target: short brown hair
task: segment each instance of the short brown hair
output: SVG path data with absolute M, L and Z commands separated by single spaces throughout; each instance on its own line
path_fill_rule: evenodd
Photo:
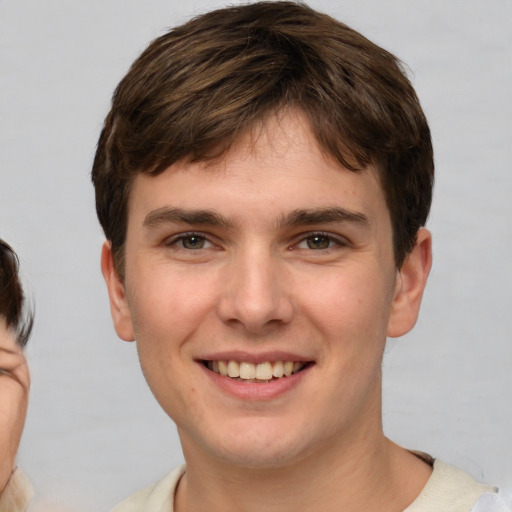
M 397 58 L 344 24 L 301 3 L 274 0 L 216 10 L 197 17 L 155 39 L 134 63 L 115 91 L 111 108 L 100 137 L 92 171 L 98 217 L 107 237 L 111 242 L 118 272 L 124 276 L 123 250 L 127 225 L 127 204 L 132 182 L 137 173 L 158 174 L 180 159 L 198 161 L 221 156 L 238 136 L 259 122 L 287 107 L 298 108 L 304 113 L 321 148 L 350 170 L 357 171 L 371 164 L 376 166 L 392 220 L 396 266 L 400 267 L 405 257 L 414 245 L 418 229 L 425 224 L 431 204 L 434 165 L 430 131 L 417 97 Z
M 24 309 L 25 298 L 23 292 L 19 276 L 19 261 L 17 256 L 13 249 L 6 243 L 0 239 L 0 318 L 4 318 L 6 323 L 7 328 L 12 329 L 16 336 L 16 340 L 19 346 L 25 347 L 30 335 L 33 324 L 33 317 L 32 313 Z

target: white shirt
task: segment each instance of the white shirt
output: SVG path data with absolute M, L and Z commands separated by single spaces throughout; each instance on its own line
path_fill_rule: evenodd
M 404 512 L 512 512 L 498 495 L 496 488 L 479 483 L 467 474 L 437 459 L 434 462 L 432 474 L 425 487 L 416 499 Z M 153 486 L 148 487 L 131 496 L 115 507 L 111 512 L 174 512 L 174 498 L 178 483 L 185 470 L 184 465 L 177 468 Z

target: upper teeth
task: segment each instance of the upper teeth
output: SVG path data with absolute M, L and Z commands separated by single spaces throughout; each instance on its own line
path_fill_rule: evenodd
M 264 362 L 256 364 L 243 361 L 239 362 L 234 360 L 220 360 L 218 361 L 209 361 L 207 364 L 208 368 L 221 375 L 233 378 L 239 378 L 245 380 L 254 380 L 252 379 L 267 381 L 273 378 L 279 378 L 285 376 L 289 376 L 297 372 L 304 367 L 305 363 L 299 362 L 288 361 Z

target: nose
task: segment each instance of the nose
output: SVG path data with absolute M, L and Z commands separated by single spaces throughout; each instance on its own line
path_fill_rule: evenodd
M 222 292 L 218 305 L 218 314 L 222 321 L 232 326 L 237 326 L 253 334 L 263 334 L 273 327 L 286 324 L 290 321 L 293 315 L 293 306 L 289 288 L 286 283 L 286 272 L 277 256 L 273 255 L 267 250 L 252 250 L 238 256 L 226 267 L 223 276 Z

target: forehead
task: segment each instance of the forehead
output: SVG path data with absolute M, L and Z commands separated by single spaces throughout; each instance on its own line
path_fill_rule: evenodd
M 192 162 L 183 160 L 174 164 L 161 174 L 156 176 L 140 174 L 135 178 L 128 203 L 128 225 L 134 216 L 146 215 L 151 211 L 165 206 L 223 209 L 235 216 L 243 216 L 250 213 L 262 216 L 285 212 L 295 208 L 312 208 L 338 205 L 357 210 L 370 210 L 374 207 L 383 207 L 387 211 L 382 190 L 375 170 L 371 167 L 358 172 L 348 170 L 320 149 L 306 119 L 300 112 L 289 111 L 282 115 L 271 117 L 240 137 L 220 159 L 208 162 Z

